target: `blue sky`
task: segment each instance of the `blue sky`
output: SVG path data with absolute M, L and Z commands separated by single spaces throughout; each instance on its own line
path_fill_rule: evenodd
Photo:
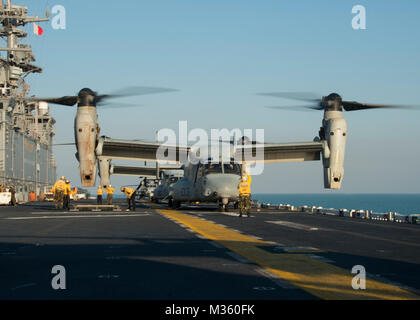
M 113 1 L 50 0 L 45 1 L 17 1 L 31 7 L 33 14 L 42 15 L 46 5 L 62 4 L 67 9 L 67 29 L 58 31 L 45 24 L 45 34 L 41 37 L 30 35 L 38 64 L 44 68 L 44 74 L 31 76 L 32 94 L 43 96 L 71 95 L 86 87 L 105 93 L 131 85 L 159 86 L 179 89 L 180 92 L 126 99 L 122 102 L 141 104 L 139 109 L 104 110 L 100 112 L 100 122 L 103 134 L 116 138 L 153 140 L 155 131 L 164 128 L 178 128 L 178 120 L 188 120 L 190 128 L 251 128 L 265 129 L 266 142 L 312 141 L 321 125 L 322 113 L 310 112 L 274 111 L 263 107 L 271 105 L 293 105 L 292 101 L 256 96 L 258 92 L 283 91 L 308 91 L 326 95 L 332 92 L 339 92 L 344 99 L 375 103 L 420 104 L 420 1 L 408 0 L 402 2 L 310 0 L 283 1 L 265 0 L 142 0 Z M 420 154 L 420 111 L 376 110 L 345 114 L 350 126 L 345 178 L 342 193 L 418 193 L 420 189 L 420 172 L 418 165 Z M 323 190 L 321 162 L 267 165 L 264 175 L 254 178 L 254 192 L 291 193 L 331 192 Z M 57 121 L 57 143 L 72 142 L 75 110 L 54 105 L 53 114 Z M 60 173 L 80 182 L 73 148 L 55 148 Z M 353 5 L 365 5 L 367 12 L 367 30 L 354 31 L 351 26 Z M 136 183 L 134 178 L 114 178 L 114 185 Z

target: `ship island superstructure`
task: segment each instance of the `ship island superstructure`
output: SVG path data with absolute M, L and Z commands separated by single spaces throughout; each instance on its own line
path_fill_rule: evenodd
M 56 179 L 56 166 L 53 151 L 53 138 L 55 134 L 55 119 L 51 116 L 48 104 L 31 99 L 28 95 L 30 87 L 25 80 L 27 76 L 33 73 L 41 73 L 42 69 L 33 64 L 35 59 L 31 46 L 22 42 L 28 35 L 24 29 L 26 25 L 39 22 L 49 21 L 49 17 L 44 18 L 32 17 L 28 15 L 28 7 L 14 5 L 11 0 L 1 1 L 0 6 L 0 143 L 0 184 L 6 187 L 14 187 L 18 201 L 24 202 L 34 197 L 39 199 L 46 192 Z

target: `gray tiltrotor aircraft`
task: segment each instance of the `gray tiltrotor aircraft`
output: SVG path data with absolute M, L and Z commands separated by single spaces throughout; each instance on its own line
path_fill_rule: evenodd
M 172 194 L 174 189 L 174 185 L 180 180 L 184 177 L 184 170 L 178 169 L 173 168 L 172 170 L 162 170 L 160 177 L 161 184 L 154 190 L 154 195 L 152 200 L 157 203 L 160 201 L 167 200 L 172 204 Z
M 167 162 L 157 156 L 164 149 L 166 154 L 174 155 L 169 164 L 183 164 L 184 172 L 184 177 L 172 186 L 169 198 L 176 208 L 183 202 L 217 202 L 223 206 L 237 202 L 238 196 L 238 187 L 243 169 L 251 165 L 261 162 L 287 162 L 318 161 L 322 159 L 324 170 L 324 184 L 326 189 L 341 189 L 344 176 L 344 161 L 348 134 L 347 123 L 343 116 L 343 111 L 352 111 L 382 108 L 392 108 L 396 106 L 380 105 L 370 105 L 345 101 L 337 94 L 332 94 L 321 99 L 303 94 L 281 93 L 267 93 L 262 95 L 302 100 L 312 103 L 308 108 L 324 111 L 324 116 L 319 136 L 312 142 L 277 144 L 252 142 L 244 139 L 231 145 L 231 159 L 214 163 L 200 163 L 196 164 L 189 162 L 196 152 L 189 146 L 163 145 L 159 143 L 134 140 L 116 140 L 105 137 L 99 137 L 99 126 L 97 122 L 96 106 L 107 98 L 113 98 L 128 95 L 163 92 L 172 90 L 156 88 L 138 88 L 125 94 L 105 95 L 101 96 L 89 89 L 83 89 L 76 97 L 64 97 L 56 99 L 36 99 L 45 102 L 68 105 L 78 104 L 75 129 L 81 178 L 84 186 L 95 186 L 97 162 L 98 163 L 102 186 L 110 184 L 111 164 L 111 159 L 147 161 L 156 163 Z
M 208 162 L 195 164 L 189 164 L 184 167 L 184 178 L 175 183 L 170 190 L 168 203 L 170 207 L 179 208 L 182 202 L 218 203 L 222 210 L 226 210 L 229 203 L 233 203 L 237 206 L 239 199 L 238 187 L 241 181 L 242 171 L 242 166 L 233 159 L 229 162 L 220 161 L 220 163 L 213 163 L 210 158 Z

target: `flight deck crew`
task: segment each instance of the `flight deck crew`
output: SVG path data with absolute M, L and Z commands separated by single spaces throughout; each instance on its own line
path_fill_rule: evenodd
M 9 191 L 11 194 L 11 203 L 10 201 L 11 206 L 17 206 L 16 196 L 16 192 L 13 186 L 12 185 L 9 189 Z
M 108 205 L 112 205 L 113 193 L 114 195 L 115 189 L 111 187 L 113 186 L 111 185 L 110 185 L 106 188 L 107 196 L 107 203 Z
M 121 187 L 121 192 L 122 192 L 126 195 L 128 203 L 128 210 L 126 211 L 135 211 L 136 209 L 136 203 L 135 199 L 136 195 L 136 190 L 126 187 Z
M 99 186 L 97 190 L 97 203 L 98 205 L 102 205 L 102 203 L 103 191 L 102 186 Z
M 54 195 L 55 209 L 61 208 L 59 209 L 63 208 L 63 204 L 64 192 L 66 187 L 66 183 L 65 182 L 66 178 L 63 176 L 61 179 L 56 182 L 52 189 L 52 191 Z
M 252 180 L 250 175 L 244 175 L 243 177 L 242 175 L 242 180 L 238 187 L 239 191 L 239 196 L 240 198 L 239 203 L 240 217 L 244 216 L 243 215 L 243 214 L 247 214 L 249 218 L 251 211 L 251 184 Z
M 65 181 L 64 198 L 64 207 L 66 210 L 70 210 L 70 196 L 72 192 L 71 185 L 69 180 L 67 180 Z

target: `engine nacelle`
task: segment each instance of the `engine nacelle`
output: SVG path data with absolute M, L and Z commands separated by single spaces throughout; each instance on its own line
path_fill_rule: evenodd
M 97 167 L 97 160 L 95 152 L 99 131 L 99 127 L 97 123 L 98 118 L 95 107 L 80 107 L 79 105 L 75 121 L 75 135 L 81 180 L 83 187 L 94 187 L 96 183 Z
M 105 188 L 110 185 L 111 185 L 110 177 L 111 171 L 111 159 L 99 158 L 99 173 L 101 180 L 101 185 L 104 189 Z
M 323 124 L 323 129 L 325 137 L 320 137 L 324 139 L 323 165 L 324 167 L 324 184 L 326 189 L 333 189 L 340 190 L 341 188 L 344 176 L 344 165 L 347 137 L 347 121 L 344 119 L 341 111 L 326 111 L 325 114 Z

